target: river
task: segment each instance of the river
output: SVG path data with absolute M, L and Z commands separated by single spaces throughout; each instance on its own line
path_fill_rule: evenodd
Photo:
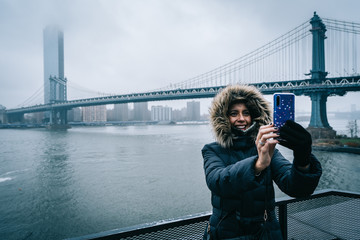
M 74 127 L 64 131 L 50 131 L 43 129 L 0 129 L 0 239 L 61 239 L 85 235 L 159 220 L 179 217 L 211 210 L 210 201 L 210 193 L 205 183 L 200 148 L 214 139 L 208 125 L 150 125 L 138 126 Z M 330 188 L 360 192 L 359 182 L 360 156 L 346 153 L 314 152 L 323 165 L 324 171 L 318 189 Z M 292 152 L 280 146 L 280 151 L 287 157 L 292 158 Z M 276 191 L 277 198 L 284 195 L 280 192 Z

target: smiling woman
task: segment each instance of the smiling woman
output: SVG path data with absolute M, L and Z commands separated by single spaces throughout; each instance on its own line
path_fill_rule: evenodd
M 237 102 L 239 103 L 234 103 L 230 106 L 229 111 L 229 120 L 232 128 L 238 130 L 245 131 L 251 127 L 252 122 L 250 113 L 245 104 L 241 102 Z
M 271 123 L 271 109 L 269 104 L 255 87 L 247 85 L 231 85 L 223 89 L 214 99 L 210 112 L 211 122 L 217 141 L 205 145 L 202 150 L 206 182 L 212 196 L 211 201 L 213 210 L 203 239 L 235 239 L 282 239 L 279 224 L 275 216 L 275 210 L 274 200 L 275 192 L 273 180 L 282 192 L 293 197 L 303 197 L 311 195 L 318 184 L 322 171 L 320 163 L 315 156 L 311 154 L 311 136 L 305 129 L 295 122 L 287 122 L 280 130 Z M 294 155 L 294 164 L 290 163 L 275 147 L 278 142 L 292 150 Z M 299 145 L 292 137 L 305 140 Z M 269 238 L 260 238 L 260 236 L 268 234 Z M 286 144 L 283 144 L 282 139 L 286 140 Z

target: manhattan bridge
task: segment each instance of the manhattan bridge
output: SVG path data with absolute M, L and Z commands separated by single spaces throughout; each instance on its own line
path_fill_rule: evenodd
M 118 95 L 114 94 L 105 96 L 71 100 L 67 100 L 67 79 L 57 76 L 51 76 L 49 80 L 51 85 L 50 92 L 50 103 L 10 109 L 5 111 L 9 123 L 22 121 L 25 113 L 40 112 L 50 112 L 50 125 L 67 125 L 67 111 L 73 108 L 86 106 L 171 100 L 205 98 L 213 97 L 226 86 L 232 84 L 247 84 L 256 86 L 263 94 L 272 94 L 276 92 L 290 92 L 296 95 L 303 95 L 311 97 L 311 117 L 308 129 L 316 138 L 323 137 L 334 137 L 336 133 L 329 124 L 327 118 L 326 104 L 328 96 L 344 96 L 347 92 L 360 90 L 360 63 L 357 59 L 360 54 L 359 38 L 360 30 L 360 23 L 349 22 L 325 18 L 320 18 L 315 11 L 313 17 L 285 34 L 237 59 L 211 70 L 181 82 L 172 84 L 163 88 L 145 92 Z

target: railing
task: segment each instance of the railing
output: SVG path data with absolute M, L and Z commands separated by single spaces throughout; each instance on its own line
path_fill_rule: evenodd
M 327 189 L 315 192 L 312 196 L 305 198 L 296 198 L 284 197 L 276 201 L 276 211 L 280 224 L 284 239 L 360 239 L 360 193 L 356 193 L 344 191 L 332 190 Z M 116 239 L 133 240 L 166 239 L 186 239 L 191 240 L 202 239 L 205 228 L 211 213 L 207 213 L 199 214 L 176 219 L 169 220 L 108 231 L 76 238 L 70 240 L 90 239 L 105 240 Z

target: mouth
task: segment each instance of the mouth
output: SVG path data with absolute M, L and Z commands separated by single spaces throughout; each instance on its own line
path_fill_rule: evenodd
M 235 128 L 239 130 L 246 130 L 246 125 L 236 125 Z

